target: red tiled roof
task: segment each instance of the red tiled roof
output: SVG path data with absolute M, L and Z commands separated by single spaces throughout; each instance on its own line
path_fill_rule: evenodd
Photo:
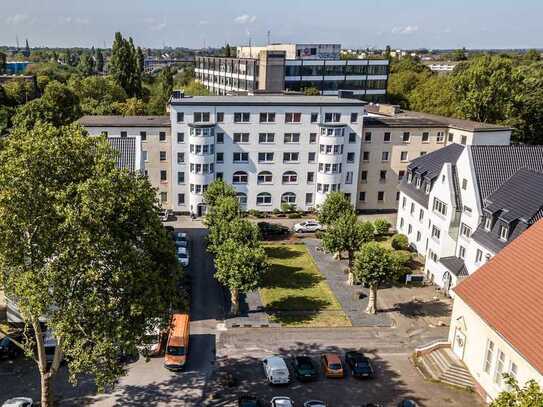
M 543 219 L 522 234 L 477 271 L 458 285 L 454 290 L 456 294 L 480 316 L 490 326 L 514 347 L 534 368 L 543 374 L 543 232 Z

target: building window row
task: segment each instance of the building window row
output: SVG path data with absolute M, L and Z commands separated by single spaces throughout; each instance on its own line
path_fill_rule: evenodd
M 198 145 L 191 144 L 189 148 L 189 150 L 191 154 L 200 155 L 210 155 L 214 154 L 214 144 Z
M 195 184 L 190 184 L 190 192 L 198 195 L 204 193 L 207 189 L 208 186 L 207 185 Z
M 318 170 L 321 173 L 328 173 L 332 174 L 337 173 L 341 173 L 342 171 L 342 165 L 340 162 L 339 164 L 319 163 Z
M 263 112 L 259 113 L 256 113 L 259 123 L 276 123 L 278 114 L 274 112 Z M 286 112 L 284 115 L 284 123 L 294 123 L 298 124 L 303 122 L 303 118 L 304 114 L 300 112 Z M 248 112 L 233 112 L 233 123 L 247 123 L 251 122 L 252 113 Z M 193 112 L 193 123 L 211 123 L 211 112 Z M 324 123 L 341 123 L 342 113 L 324 113 Z M 225 116 L 224 112 L 217 112 L 215 115 L 215 123 L 225 123 Z M 310 123 L 318 123 L 320 115 L 319 113 L 310 113 Z M 350 122 L 353 123 L 358 122 L 359 118 L 359 114 L 354 112 L 350 114 Z M 184 112 L 177 112 L 177 122 L 182 123 L 185 121 L 185 116 Z
M 191 163 L 190 166 L 190 172 L 196 174 L 210 174 L 214 173 L 214 165 L 213 163 L 207 164 L 197 164 Z
M 317 192 L 325 193 L 332 192 L 340 191 L 341 189 L 341 184 L 325 184 L 317 183 Z
M 333 155 L 337 155 L 342 154 L 344 149 L 342 144 L 340 145 L 326 145 L 322 144 L 319 146 L 319 150 L 321 154 Z

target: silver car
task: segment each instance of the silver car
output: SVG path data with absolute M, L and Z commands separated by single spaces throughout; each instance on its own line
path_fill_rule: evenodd
M 284 397 L 281 396 L 272 398 L 271 402 L 271 406 L 274 407 L 291 407 L 295 406 L 293 400 L 288 397 Z
M 311 220 L 309 220 L 294 225 L 294 231 L 298 233 L 306 233 L 319 231 L 323 229 L 321 224 L 319 222 Z

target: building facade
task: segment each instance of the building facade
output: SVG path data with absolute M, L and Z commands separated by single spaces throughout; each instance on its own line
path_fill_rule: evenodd
M 386 94 L 388 75 L 388 59 L 340 60 L 340 44 L 273 44 L 265 47 L 238 47 L 237 58 L 207 57 L 195 57 L 195 72 L 197 80 L 207 87 L 213 94 L 222 95 L 241 93 L 246 94 L 253 94 L 261 92 L 274 93 L 285 91 L 301 92 L 308 88 L 317 88 L 322 95 L 337 95 L 340 90 L 349 90 L 358 98 L 374 101 L 382 100 Z

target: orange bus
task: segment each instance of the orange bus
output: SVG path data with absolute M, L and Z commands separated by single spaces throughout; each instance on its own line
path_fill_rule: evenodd
M 175 371 L 182 370 L 187 360 L 190 330 L 190 322 L 188 314 L 179 314 L 177 313 L 172 316 L 165 354 L 165 359 L 164 364 L 167 369 Z

